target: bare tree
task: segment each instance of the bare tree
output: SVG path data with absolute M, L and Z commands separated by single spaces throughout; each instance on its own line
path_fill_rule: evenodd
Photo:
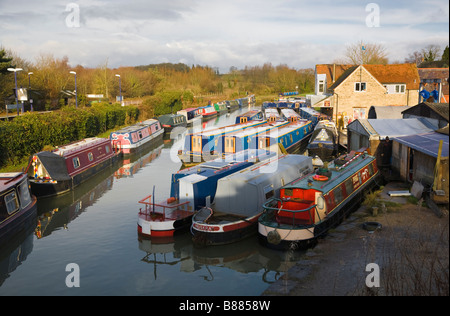
M 440 46 L 432 44 L 431 44 L 427 46 L 421 51 L 423 57 L 423 61 L 428 62 L 434 61 L 437 60 L 440 55 L 441 50 Z
M 405 58 L 405 63 L 415 63 L 418 68 L 419 66 L 423 61 L 424 60 L 423 55 L 422 53 L 418 51 L 414 51 L 413 53 L 409 54 L 407 58 Z
M 362 64 L 387 64 L 388 60 L 387 56 L 386 49 L 382 44 L 370 43 L 365 43 L 362 41 L 347 46 L 345 55 L 347 62 L 355 65 Z

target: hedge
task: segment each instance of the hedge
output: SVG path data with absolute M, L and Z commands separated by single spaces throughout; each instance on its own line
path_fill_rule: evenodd
M 130 106 L 123 107 L 118 104 L 111 105 L 104 103 L 84 108 L 76 108 L 72 106 L 65 107 L 58 111 L 47 113 L 28 112 L 10 121 L 0 121 L 0 167 L 10 164 L 18 164 L 25 158 L 35 153 L 40 151 L 46 146 L 59 146 L 85 138 L 90 137 L 94 137 L 99 134 L 123 125 L 132 124 L 138 120 L 139 115 L 139 111 L 136 107 Z

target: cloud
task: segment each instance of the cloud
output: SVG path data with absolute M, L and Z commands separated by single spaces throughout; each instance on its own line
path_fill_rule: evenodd
M 135 0 L 131 1 L 107 0 L 74 0 L 70 1 L 52 0 L 35 1 L 20 0 L 16 2 L 0 2 L 0 45 L 13 50 L 21 57 L 31 60 L 41 52 L 51 53 L 59 57 L 67 55 L 71 64 L 96 67 L 108 58 L 110 67 L 129 66 L 161 62 L 181 62 L 219 67 L 221 72 L 226 72 L 232 65 L 239 68 L 269 62 L 275 65 L 282 64 L 297 68 L 313 67 L 317 63 L 326 63 L 342 57 L 346 46 L 360 40 L 381 43 L 387 47 L 389 59 L 403 61 L 408 54 L 429 44 L 448 45 L 448 2 L 443 0 L 421 1 L 393 1 L 383 0 L 376 3 L 380 10 L 380 27 L 370 27 L 366 26 L 367 4 L 354 0 L 333 1 L 329 0 L 304 1 L 292 0 L 231 0 L 227 1 L 207 0 Z M 67 4 L 76 4 L 79 9 L 79 27 L 68 27 L 66 20 L 71 11 L 66 11 Z

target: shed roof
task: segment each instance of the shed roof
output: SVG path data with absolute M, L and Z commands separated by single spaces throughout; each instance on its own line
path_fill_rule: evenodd
M 399 119 L 403 118 L 402 112 L 407 109 L 411 107 L 409 106 L 371 106 L 369 110 L 369 119 L 388 119 L 386 118 L 395 119 Z
M 396 141 L 416 150 L 426 154 L 430 156 L 437 157 L 439 148 L 439 143 L 441 139 L 443 142 L 441 157 L 449 157 L 449 136 L 439 133 L 434 132 L 432 133 L 423 134 L 417 135 L 412 135 L 392 138 Z
M 413 135 L 434 132 L 438 127 L 434 125 L 427 120 L 422 118 L 412 118 L 408 119 L 358 119 L 352 122 L 348 125 L 348 129 L 354 131 L 361 131 L 361 125 L 367 136 L 377 136 L 383 138 L 387 136 L 391 137 Z

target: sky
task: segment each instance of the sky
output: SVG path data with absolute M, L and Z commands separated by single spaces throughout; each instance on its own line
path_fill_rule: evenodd
M 111 68 L 152 64 L 168 62 L 217 67 L 221 73 L 228 73 L 231 66 L 239 69 L 270 63 L 275 66 L 283 63 L 295 69 L 313 68 L 317 64 L 331 63 L 344 57 L 346 47 L 358 42 L 382 44 L 386 49 L 390 62 L 403 62 L 408 55 L 431 44 L 438 45 L 443 49 L 449 42 L 449 5 L 447 0 L 381 0 L 376 2 L 353 0 L 191 0 L 0 0 L 0 47 L 11 50 L 21 57 L 33 63 L 40 54 L 51 54 L 56 58 L 68 57 L 71 66 L 97 67 L 106 63 Z

